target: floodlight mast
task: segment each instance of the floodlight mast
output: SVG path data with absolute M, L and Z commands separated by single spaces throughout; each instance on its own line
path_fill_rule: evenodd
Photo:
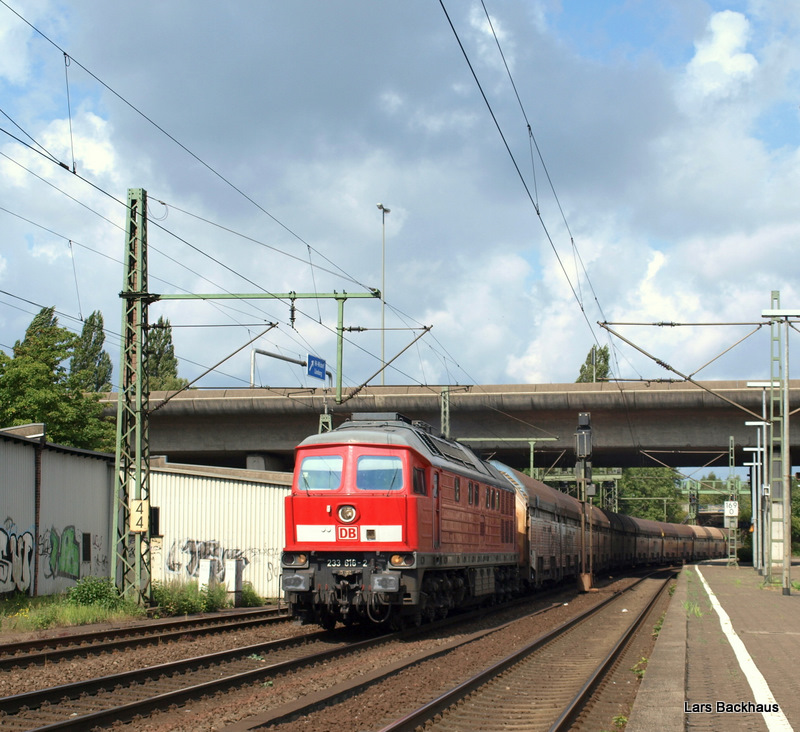
M 382 212 L 382 264 L 381 269 L 382 273 L 381 286 L 381 363 L 383 367 L 381 371 L 381 385 L 385 385 L 385 368 L 386 364 L 385 359 L 385 286 L 386 236 L 386 215 L 392 211 L 381 203 L 377 203 L 377 208 Z

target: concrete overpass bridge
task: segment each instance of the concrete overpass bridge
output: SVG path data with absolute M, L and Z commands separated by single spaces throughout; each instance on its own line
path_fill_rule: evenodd
M 449 392 L 450 435 L 467 443 L 482 455 L 493 455 L 515 467 L 528 467 L 533 443 L 535 467 L 573 467 L 578 412 L 590 412 L 593 432 L 593 462 L 596 467 L 705 466 L 726 474 L 731 438 L 737 466 L 752 458 L 743 448 L 756 445 L 756 428 L 745 426 L 745 422 L 761 420 L 763 399 L 769 409 L 769 390 L 748 387 L 744 381 L 687 383 L 635 382 L 470 386 L 368 386 L 337 406 L 332 389 L 274 388 L 186 391 L 157 408 L 169 394 L 160 392 L 151 393 L 150 455 L 165 455 L 172 462 L 291 470 L 295 444 L 319 429 L 320 416 L 327 410 L 335 427 L 355 412 L 397 412 L 440 428 L 442 391 Z M 800 419 L 795 419 L 790 434 L 793 464 L 800 462 Z M 800 381 L 790 382 L 790 409 L 800 401 Z M 108 413 L 115 413 L 115 395 L 108 395 Z

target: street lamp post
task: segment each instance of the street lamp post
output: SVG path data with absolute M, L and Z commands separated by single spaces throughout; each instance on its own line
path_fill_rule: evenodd
M 381 362 L 382 366 L 381 375 L 381 385 L 385 385 L 385 288 L 385 256 L 386 252 L 385 245 L 385 216 L 392 211 L 381 203 L 377 203 L 377 207 L 382 213 L 382 268 L 381 291 Z

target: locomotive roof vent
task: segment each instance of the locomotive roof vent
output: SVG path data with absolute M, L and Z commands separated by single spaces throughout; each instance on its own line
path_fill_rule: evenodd
M 399 413 L 391 412 L 363 412 L 359 413 L 353 413 L 351 416 L 352 421 L 376 421 L 389 422 L 393 421 L 402 422 L 407 424 L 411 424 L 411 420 L 407 417 Z
M 414 420 L 412 423 L 413 426 L 429 434 L 433 434 L 433 427 L 428 423 L 424 421 L 420 420 Z

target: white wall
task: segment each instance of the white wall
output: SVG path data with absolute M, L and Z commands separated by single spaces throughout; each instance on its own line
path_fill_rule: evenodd
M 87 576 L 109 577 L 111 564 L 110 517 L 113 492 L 113 466 L 108 459 L 46 449 L 42 456 L 42 480 L 40 517 L 37 541 L 39 553 L 38 591 L 40 595 L 56 594 L 73 586 L 78 579 Z
M 17 592 L 33 594 L 34 554 L 36 545 L 35 526 L 35 444 L 0 438 L 0 588 L 0 595 Z
M 284 497 L 290 492 L 291 474 L 266 473 L 262 479 L 257 471 L 229 470 L 204 474 L 199 466 L 184 470 L 168 466 L 163 469 L 152 469 L 150 476 L 151 506 L 159 508 L 161 540 L 151 540 L 153 579 L 162 581 L 199 579 L 200 561 L 209 558 L 217 580 L 224 581 L 224 560 L 242 558 L 244 565 L 242 580 L 251 583 L 257 594 L 269 598 L 280 597 L 280 557 L 284 542 Z

